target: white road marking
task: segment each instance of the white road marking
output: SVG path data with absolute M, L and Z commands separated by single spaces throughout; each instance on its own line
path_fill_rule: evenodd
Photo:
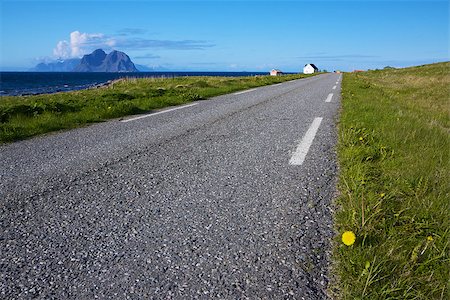
M 281 83 L 279 83 L 274 85 L 272 86 L 279 86 L 283 84 Z
M 324 118 L 318 117 L 316 118 L 315 118 L 299 144 L 296 150 L 292 156 L 289 162 L 290 165 L 302 165 L 310 148 L 318 130 L 323 119 Z
M 199 103 L 193 103 L 186 105 L 177 107 L 154 113 L 147 114 L 132 118 L 124 120 L 122 120 L 120 121 L 124 123 L 137 120 L 149 117 L 165 113 L 181 109 L 197 105 Z
M 334 88 L 331 89 L 335 90 L 337 86 L 336 85 L 332 87 Z
M 257 89 L 250 89 L 248 90 L 247 90 L 239 92 L 234 93 L 234 95 L 238 95 L 254 91 Z
M 333 93 L 330 93 L 326 99 L 325 102 L 331 102 L 333 95 Z

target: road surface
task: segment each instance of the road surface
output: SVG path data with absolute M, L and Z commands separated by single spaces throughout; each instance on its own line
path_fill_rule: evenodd
M 335 152 L 337 115 L 340 99 L 340 74 L 325 74 L 313 77 L 221 96 L 148 115 L 134 116 L 0 146 L 0 298 L 81 299 L 107 298 L 122 299 L 194 299 L 239 299 L 251 298 L 326 299 L 327 274 L 332 226 L 330 205 L 335 189 L 337 165 Z

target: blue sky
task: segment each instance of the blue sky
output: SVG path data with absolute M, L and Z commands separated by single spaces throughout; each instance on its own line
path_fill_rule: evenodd
M 297 72 L 307 63 L 315 63 L 320 69 L 335 70 L 372 69 L 387 66 L 402 67 L 449 60 L 449 1 L 337 1 L 255 1 L 170 1 L 94 1 L 40 1 L 0 0 L 1 23 L 0 70 L 27 70 L 41 61 L 50 61 L 59 57 L 63 58 L 78 57 L 97 48 L 103 48 L 107 52 L 114 49 L 126 52 L 135 63 L 163 70 L 220 71 L 267 71 L 274 67 L 284 71 Z

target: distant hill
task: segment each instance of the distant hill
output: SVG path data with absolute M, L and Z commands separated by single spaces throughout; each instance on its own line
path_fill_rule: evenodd
M 115 50 L 108 54 L 107 54 L 101 49 L 96 49 L 93 53 L 83 56 L 78 66 L 74 68 L 73 72 L 139 72 L 131 60 L 128 55 L 123 52 L 117 51 Z
M 74 70 L 80 63 L 81 59 L 76 58 L 76 59 L 59 60 L 54 62 L 44 63 L 40 63 L 30 70 L 30 71 L 35 72 L 70 72 Z
M 106 54 L 102 49 L 98 49 L 90 54 L 85 55 L 80 59 L 75 59 L 59 60 L 55 62 L 45 63 L 40 63 L 34 68 L 29 71 L 42 72 L 139 72 L 139 71 L 131 60 L 128 55 L 123 52 L 117 51 L 115 50 L 108 54 Z
M 144 65 L 135 64 L 136 68 L 141 72 L 149 72 L 156 71 L 152 68 L 148 67 Z

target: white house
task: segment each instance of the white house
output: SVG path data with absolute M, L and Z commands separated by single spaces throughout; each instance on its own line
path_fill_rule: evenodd
M 283 72 L 279 70 L 275 69 L 272 69 L 270 73 L 271 76 L 278 76 L 283 74 Z
M 306 74 L 312 74 L 320 71 L 319 70 L 314 64 L 306 64 L 303 69 L 303 73 Z

